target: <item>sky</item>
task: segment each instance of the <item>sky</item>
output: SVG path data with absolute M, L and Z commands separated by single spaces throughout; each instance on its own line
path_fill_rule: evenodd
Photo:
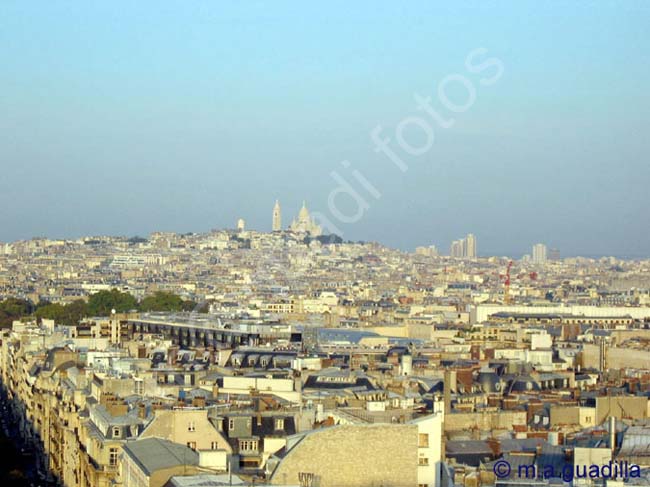
M 296 215 L 304 199 L 324 226 L 347 239 L 373 241 L 408 250 L 421 245 L 436 245 L 445 252 L 452 240 L 474 232 L 480 254 L 511 255 L 529 252 L 534 243 L 543 242 L 567 255 L 650 256 L 650 232 L 648 212 L 650 97 L 650 4 L 642 1 L 367 2 L 63 1 L 33 2 L 2 0 L 0 10 L 0 242 L 37 237 L 70 238 L 88 235 L 146 235 L 153 231 L 204 232 L 214 228 L 233 228 L 240 217 L 251 229 L 270 231 L 273 203 L 279 198 L 285 225 Z M 415 97 L 427 100 L 428 109 L 419 109 Z

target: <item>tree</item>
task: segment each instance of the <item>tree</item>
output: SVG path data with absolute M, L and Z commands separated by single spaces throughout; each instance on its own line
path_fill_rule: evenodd
M 35 316 L 39 319 L 49 319 L 53 320 L 57 323 L 61 323 L 65 316 L 66 306 L 56 303 L 47 303 L 49 304 L 40 305 L 35 312 Z
M 109 316 L 113 310 L 119 313 L 127 312 L 137 308 L 137 301 L 135 297 L 128 293 L 123 293 L 116 289 L 108 291 L 101 291 L 90 296 L 87 307 L 87 314 L 93 316 Z
M 184 306 L 185 301 L 179 296 L 171 292 L 159 291 L 152 295 L 145 297 L 141 302 L 139 308 L 140 310 L 145 312 L 156 311 L 162 312 L 163 311 L 181 311 L 185 309 Z
M 190 300 L 183 300 L 182 297 L 173 293 L 164 291 L 158 291 L 152 295 L 145 297 L 140 303 L 139 310 L 145 312 L 161 312 L 184 311 L 193 311 L 197 306 L 197 302 Z
M 34 309 L 34 305 L 30 301 L 16 298 L 8 298 L 0 303 L 0 327 L 9 327 L 15 319 L 16 320 L 31 315 Z
M 66 313 L 63 324 L 70 325 L 75 325 L 79 323 L 83 318 L 89 315 L 87 303 L 83 299 L 78 299 L 66 305 Z
M 39 303 L 34 314 L 38 319 L 52 319 L 58 324 L 73 326 L 79 323 L 88 313 L 87 305 L 84 300 L 78 299 L 66 305 L 47 303 Z
M 183 300 L 182 310 L 185 311 L 192 311 L 196 310 L 198 312 L 208 312 L 206 311 L 202 311 L 203 307 L 199 307 L 199 309 L 196 309 L 199 306 L 198 303 L 192 300 L 185 300 L 184 302 Z
M 134 245 L 134 244 L 147 243 L 148 241 L 147 239 L 139 236 L 134 236 L 128 240 L 128 243 Z

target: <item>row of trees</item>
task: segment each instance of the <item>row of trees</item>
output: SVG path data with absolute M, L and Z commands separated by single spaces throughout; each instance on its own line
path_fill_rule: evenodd
M 92 316 L 109 316 L 113 310 L 118 313 L 133 311 L 149 312 L 156 311 L 166 312 L 183 311 L 190 311 L 200 307 L 199 312 L 206 312 L 206 306 L 198 307 L 196 302 L 189 300 L 185 300 L 173 293 L 160 291 L 144 298 L 140 302 L 131 294 L 114 289 L 109 291 L 101 291 L 90 296 L 87 302 L 80 299 L 65 305 L 54 303 L 42 302 L 36 305 L 27 300 L 10 298 L 0 302 L 0 327 L 9 327 L 14 320 L 31 317 L 39 319 L 52 319 L 61 324 L 68 325 L 73 325 L 79 322 L 82 318 Z

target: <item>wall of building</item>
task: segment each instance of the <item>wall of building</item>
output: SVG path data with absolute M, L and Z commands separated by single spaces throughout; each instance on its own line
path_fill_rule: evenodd
M 380 485 L 389 485 L 395 487 L 412 487 L 418 485 L 418 427 L 414 425 L 347 425 L 328 428 L 308 434 L 287 455 L 278 465 L 271 478 L 271 483 L 275 485 L 299 485 L 301 472 L 315 475 L 315 485 L 322 487 L 368 487 Z
M 212 444 L 216 443 L 218 449 L 230 452 L 233 450 L 223 435 L 212 425 L 207 416 L 208 411 L 204 409 L 178 409 L 174 410 L 158 410 L 154 419 L 139 437 L 142 438 L 157 437 L 184 445 L 190 443 L 195 444 L 195 450 L 209 450 L 214 449 Z
M 550 422 L 551 426 L 555 426 L 578 425 L 584 428 L 592 427 L 596 425 L 596 408 L 575 406 L 565 406 L 553 405 L 550 410 Z
M 596 423 L 600 424 L 611 416 L 624 419 L 641 419 L 647 417 L 648 407 L 648 400 L 646 397 L 626 396 L 605 396 L 596 398 Z
M 500 312 L 519 313 L 545 313 L 583 315 L 586 317 L 620 317 L 628 315 L 636 319 L 641 319 L 650 317 L 650 307 L 620 307 L 572 306 L 521 306 L 515 305 L 511 306 L 501 305 L 478 305 L 470 307 L 470 323 L 480 323 L 486 321 L 490 315 Z
M 611 450 L 608 448 L 592 448 L 576 447 L 574 450 L 574 471 L 582 472 L 584 468 L 588 472 L 590 467 L 593 465 L 601 466 L 607 464 L 612 459 L 611 454 Z M 574 481 L 574 485 L 593 485 L 591 479 L 576 478 Z M 607 483 L 609 486 L 609 481 Z
M 608 347 L 606 355 L 606 366 L 609 368 L 619 369 L 624 368 L 637 368 L 650 369 L 650 351 L 625 348 L 620 348 Z
M 411 423 L 418 425 L 418 485 L 432 487 L 441 485 L 441 480 L 440 478 L 443 460 L 442 443 L 443 405 L 439 403 L 439 413 L 420 418 Z M 424 465 L 420 465 L 422 457 L 427 459 Z
M 496 429 L 506 429 L 510 430 L 515 425 L 526 425 L 527 415 L 525 411 L 484 411 L 480 412 L 460 413 L 445 414 L 445 431 L 459 431 L 473 429 L 489 430 Z

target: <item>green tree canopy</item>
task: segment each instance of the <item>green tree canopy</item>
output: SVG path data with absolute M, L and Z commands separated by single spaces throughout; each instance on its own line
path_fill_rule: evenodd
M 16 298 L 8 298 L 0 303 L 0 327 L 10 327 L 13 321 L 29 315 L 33 312 L 34 306 L 30 301 Z
M 66 305 L 46 303 L 40 303 L 34 314 L 38 319 L 53 319 L 57 324 L 61 324 L 71 326 L 78 324 L 84 317 L 88 315 L 88 306 L 85 301 L 78 299 Z
M 89 315 L 87 303 L 83 299 L 78 299 L 66 305 L 66 321 L 64 324 L 72 325 L 77 324 L 80 320 Z
M 144 312 L 157 311 L 190 311 L 196 306 L 196 302 L 184 300 L 179 296 L 171 292 L 159 291 L 152 295 L 145 297 L 140 303 L 139 309 Z
M 113 310 L 119 313 L 127 312 L 136 309 L 138 304 L 136 298 L 130 294 L 121 292 L 115 288 L 109 291 L 101 291 L 95 294 L 91 295 L 88 301 L 87 310 L 88 315 L 93 316 L 109 316 Z
M 65 316 L 65 306 L 57 303 L 49 303 L 47 304 L 40 305 L 37 309 L 34 314 L 37 318 L 42 319 L 51 319 L 60 324 Z

